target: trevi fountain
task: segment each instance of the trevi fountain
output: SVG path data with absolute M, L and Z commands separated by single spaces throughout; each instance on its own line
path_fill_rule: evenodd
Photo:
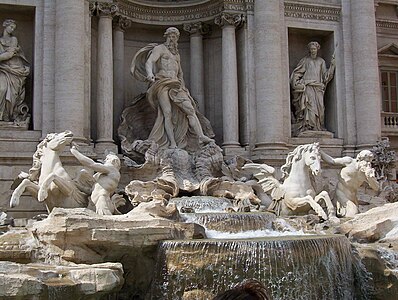
M 2 183 L 0 214 L 0 299 L 133 299 L 152 300 L 271 299 L 398 299 L 398 189 L 395 182 L 395 139 L 392 131 L 383 131 L 387 118 L 381 125 L 379 104 L 369 100 L 380 100 L 377 59 L 395 60 L 398 47 L 391 43 L 375 54 L 381 16 L 386 15 L 386 25 L 397 5 L 396 1 L 346 0 L 321 1 L 203 0 L 150 1 L 146 0 L 94 1 L 82 0 L 24 0 L 0 2 L 3 31 L 0 41 L 0 179 Z M 397 106 L 390 89 L 389 107 Z

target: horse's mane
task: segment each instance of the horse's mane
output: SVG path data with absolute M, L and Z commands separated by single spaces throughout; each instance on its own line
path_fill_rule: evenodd
M 315 149 L 319 147 L 319 143 L 314 143 L 310 144 L 307 144 L 301 145 L 297 147 L 291 152 L 287 156 L 285 164 L 281 167 L 282 176 L 281 178 L 282 180 L 287 178 L 289 174 L 292 164 L 297 161 L 301 159 L 303 154 L 304 153 L 309 151 L 310 152 L 314 151 Z
M 40 160 L 43 154 L 43 149 L 47 144 L 47 143 L 53 139 L 55 135 L 54 133 L 49 133 L 51 134 L 47 134 L 45 138 L 37 145 L 37 149 L 33 155 L 33 159 L 32 166 L 28 171 L 29 175 L 29 180 L 34 181 L 38 180 L 39 174 L 40 176 L 41 166 L 42 164 Z

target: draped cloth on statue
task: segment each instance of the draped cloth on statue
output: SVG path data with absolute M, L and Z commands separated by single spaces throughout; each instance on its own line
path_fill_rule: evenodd
M 25 65 L 26 59 L 22 53 L 4 61 L 0 61 L 0 121 L 11 121 L 19 114 L 18 109 L 20 105 L 24 103 L 25 93 L 25 81 L 30 72 L 29 67 Z M 4 53 L 8 48 L 0 43 L 0 53 Z
M 167 93 L 172 107 L 172 121 L 174 129 L 174 136 L 178 148 L 185 149 L 189 151 L 199 149 L 199 144 L 198 137 L 190 127 L 187 116 L 180 108 L 185 101 L 189 101 L 194 108 L 205 135 L 212 138 L 214 135 L 210 123 L 197 109 L 196 103 L 185 86 L 182 80 L 169 78 L 156 75 L 155 83 L 151 83 L 146 93 L 146 99 L 157 112 L 156 120 L 148 139 L 157 143 L 160 148 L 168 148 L 170 143 L 165 130 L 164 123 L 164 116 L 158 103 L 158 97 L 160 94 Z M 135 78 L 141 81 L 146 81 L 147 73 L 146 74 L 145 64 L 152 50 L 158 44 L 150 44 L 137 52 L 132 61 L 131 72 Z M 154 73 L 156 74 L 156 69 Z
M 327 70 L 325 62 L 322 58 L 318 57 L 314 58 L 307 56 L 302 59 L 294 70 L 291 76 L 291 84 L 293 88 L 293 99 L 292 103 L 295 111 L 295 126 L 294 130 L 298 133 L 307 130 L 314 130 L 319 131 L 326 130 L 324 127 L 324 94 L 327 83 L 333 78 L 334 66 Z M 296 89 L 297 85 L 305 87 L 302 89 Z

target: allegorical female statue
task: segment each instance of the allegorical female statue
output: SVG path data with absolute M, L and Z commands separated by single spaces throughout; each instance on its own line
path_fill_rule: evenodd
M 28 108 L 25 102 L 25 81 L 30 72 L 29 64 L 24 55 L 18 43 L 17 38 L 12 34 L 16 28 L 16 21 L 8 19 L 3 22 L 3 34 L 0 38 L 0 121 L 11 122 L 18 122 L 25 121 L 27 114 Z
M 309 55 L 301 59 L 291 75 L 291 84 L 293 96 L 292 103 L 294 111 L 294 118 L 292 126 L 293 135 L 296 136 L 300 133 L 307 130 L 316 131 L 322 131 L 326 130 L 324 124 L 324 93 L 327 85 L 333 77 L 335 68 L 335 61 L 333 55 L 329 70 L 326 66 L 325 60 L 318 56 L 318 51 L 320 48 L 319 42 L 310 42 L 308 45 Z

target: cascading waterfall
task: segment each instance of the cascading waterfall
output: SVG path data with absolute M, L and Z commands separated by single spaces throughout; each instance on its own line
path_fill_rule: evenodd
M 179 211 L 183 208 L 192 208 L 196 212 L 225 212 L 225 208 L 232 207 L 232 203 L 229 199 L 221 198 L 206 196 L 192 196 L 189 197 L 174 198 L 170 200 L 171 203 L 175 203 Z
M 277 217 L 268 213 L 224 213 L 220 207 L 221 203 L 224 209 L 230 206 L 227 199 L 220 200 L 209 197 L 180 198 L 175 202 L 179 210 L 183 207 L 194 208 L 197 213 L 186 213 L 181 215 L 186 222 L 199 224 L 205 227 L 206 235 L 212 239 L 198 240 L 177 240 L 161 242 L 158 249 L 156 274 L 153 281 L 150 299 L 175 300 L 183 299 L 184 293 L 199 291 L 216 295 L 249 278 L 260 280 L 269 290 L 275 300 L 300 299 L 307 300 L 332 299 L 336 300 L 369 299 L 367 284 L 369 279 L 365 270 L 353 253 L 349 240 L 343 235 L 305 235 L 301 232 L 291 232 L 290 236 L 285 233 L 273 231 L 271 226 Z M 197 298 L 197 300 L 211 300 L 207 298 Z
M 191 241 L 165 241 L 161 243 L 158 256 L 158 269 L 153 286 L 152 299 L 182 299 L 184 292 L 197 289 L 208 291 L 215 295 L 220 292 L 230 288 L 246 278 L 256 278 L 266 285 L 275 299 L 355 299 L 355 277 L 350 242 L 343 236 L 307 236 L 298 238 L 287 237 L 254 239 L 250 240 L 213 240 Z

